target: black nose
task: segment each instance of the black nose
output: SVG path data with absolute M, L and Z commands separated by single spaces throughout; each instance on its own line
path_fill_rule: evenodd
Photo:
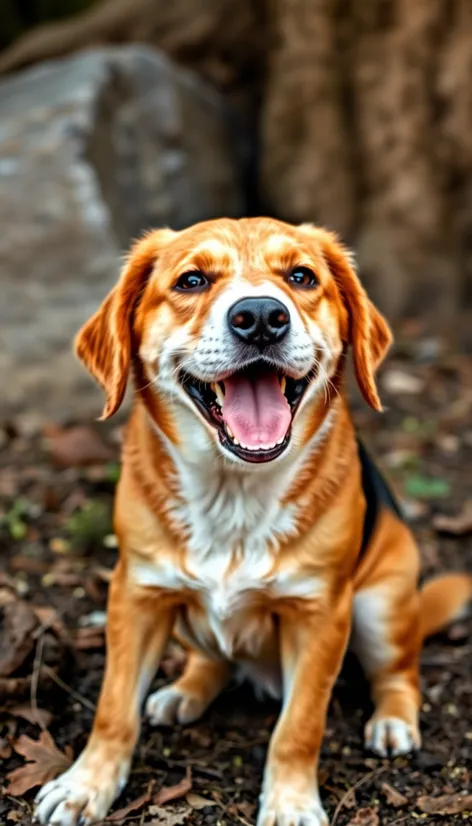
M 290 327 L 290 316 L 287 307 L 281 302 L 275 299 L 267 297 L 254 297 L 238 300 L 228 311 L 228 321 L 231 332 L 246 343 L 254 345 L 262 349 L 271 344 L 281 341 L 286 335 Z

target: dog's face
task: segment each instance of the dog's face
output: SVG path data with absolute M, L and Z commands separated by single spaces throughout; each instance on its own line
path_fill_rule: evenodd
M 329 388 L 347 343 L 352 345 L 356 372 L 362 392 L 373 408 L 380 408 L 373 375 L 391 340 L 386 323 L 368 299 L 352 267 L 349 256 L 332 233 L 306 225 L 296 227 L 271 219 L 212 220 L 179 232 L 164 230 L 151 233 L 133 248 L 118 285 L 78 336 L 77 352 L 108 393 L 105 418 L 115 412 L 123 397 L 131 361 L 138 365 L 137 375 L 161 400 L 181 439 L 188 430 L 189 413 L 200 429 L 199 438 L 215 443 L 224 456 L 244 466 L 274 461 L 288 452 L 290 445 L 303 443 L 301 410 L 309 410 Z

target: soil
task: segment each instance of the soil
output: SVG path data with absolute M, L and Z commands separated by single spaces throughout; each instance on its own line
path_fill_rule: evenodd
M 104 666 L 102 615 L 106 600 L 108 574 L 116 557 L 109 521 L 115 478 L 120 428 L 98 431 L 107 450 L 98 449 L 94 434 L 83 422 L 80 439 L 75 428 L 52 425 L 37 433 L 10 421 L 1 430 L 0 501 L 1 508 L 0 547 L 4 589 L 10 587 L 29 605 L 53 608 L 56 613 L 40 614 L 43 624 L 30 653 L 12 675 L 24 678 L 10 694 L 4 685 L 0 703 L 0 737 L 8 732 L 13 745 L 20 734 L 39 737 L 39 727 L 11 715 L 4 709 L 24 701 L 52 712 L 49 730 L 59 748 L 70 746 L 76 756 L 83 747 L 91 724 Z M 321 793 L 327 812 L 336 824 L 414 824 L 424 819 L 428 824 L 472 821 L 472 813 L 427 814 L 420 798 L 461 794 L 472 787 L 472 622 L 464 620 L 425 645 L 422 658 L 422 750 L 412 758 L 378 759 L 363 751 L 362 728 L 369 712 L 368 690 L 356 661 L 348 655 L 331 701 L 320 767 Z M 457 516 L 472 497 L 472 358 L 449 353 L 439 343 L 409 340 L 399 346 L 382 374 L 381 384 L 386 410 L 382 417 L 369 412 L 356 398 L 353 405 L 358 428 L 398 495 L 418 539 L 425 577 L 443 570 L 472 570 L 472 536 L 467 526 L 453 519 L 452 530 L 460 535 L 443 535 L 433 528 L 438 514 Z M 248 685 L 228 689 L 197 725 L 156 731 L 144 724 L 128 787 L 114 808 L 121 808 L 144 793 L 153 778 L 157 789 L 179 783 L 191 766 L 193 791 L 208 802 L 190 797 L 168 803 L 156 820 L 146 804 L 129 814 L 126 823 L 253 824 L 268 741 L 279 710 L 276 703 L 258 701 Z M 19 799 L 9 794 L 5 775 L 24 762 L 14 751 L 1 765 L 4 788 L 0 801 L 0 823 L 30 826 L 34 791 Z M 181 657 L 173 649 L 155 679 L 154 688 L 167 682 L 181 665 Z M 405 797 L 392 803 L 390 786 Z M 49 623 L 49 644 L 39 646 Z M 84 632 L 84 621 L 99 625 Z

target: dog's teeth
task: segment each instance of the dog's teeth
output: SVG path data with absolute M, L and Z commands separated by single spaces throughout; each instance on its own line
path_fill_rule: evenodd
M 220 383 L 213 383 L 211 386 L 212 390 L 216 396 L 217 402 L 221 408 L 223 406 L 224 398 L 224 394 L 219 384 Z
M 283 442 L 285 437 L 282 437 L 278 442 L 277 440 L 276 445 L 281 445 Z
M 239 446 L 240 446 L 240 442 L 235 438 L 233 438 L 233 441 L 234 445 Z
M 286 385 L 286 378 L 284 375 L 280 380 L 280 386 L 282 393 L 285 393 Z
M 227 434 L 231 437 L 230 438 L 234 440 L 234 435 L 229 426 L 225 423 L 225 426 Z

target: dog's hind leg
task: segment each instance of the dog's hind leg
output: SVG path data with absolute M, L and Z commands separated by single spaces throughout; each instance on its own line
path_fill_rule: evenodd
M 408 528 L 386 510 L 381 517 L 365 561 L 362 565 L 354 599 L 352 646 L 370 680 L 375 710 L 365 729 L 365 744 L 368 749 L 382 756 L 405 754 L 419 747 L 418 711 L 420 703 L 419 680 L 419 656 L 422 638 L 419 608 L 420 602 L 416 584 L 418 564 L 416 547 Z
M 208 707 L 219 694 L 230 679 L 232 671 L 230 663 L 222 659 L 211 659 L 199 651 L 192 649 L 188 655 L 188 659 L 183 675 L 173 683 L 151 694 L 147 700 L 145 713 L 152 725 L 171 725 L 176 722 L 183 724 L 194 722 L 202 716 Z

